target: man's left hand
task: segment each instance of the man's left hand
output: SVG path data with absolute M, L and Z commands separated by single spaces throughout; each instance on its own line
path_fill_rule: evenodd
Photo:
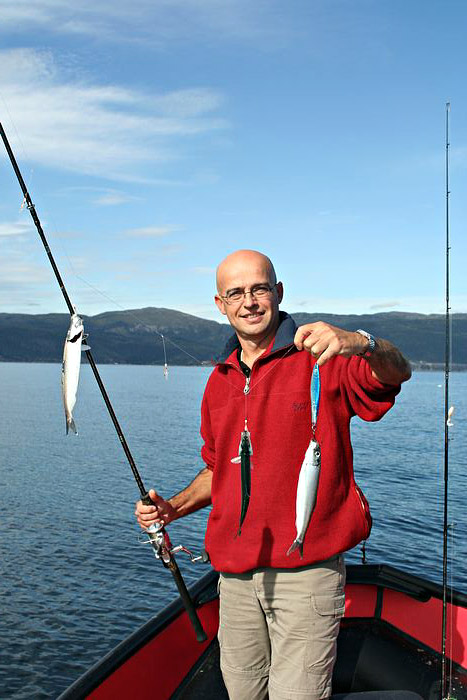
M 365 337 L 358 333 L 344 330 L 320 321 L 314 323 L 306 324 L 298 328 L 295 335 L 294 343 L 298 350 L 306 350 L 317 359 L 317 364 L 320 366 L 324 365 L 328 360 L 337 355 L 341 355 L 347 357 L 364 353 L 368 345 L 368 341 Z

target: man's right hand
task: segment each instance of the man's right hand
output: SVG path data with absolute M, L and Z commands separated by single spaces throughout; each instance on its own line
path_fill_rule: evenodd
M 140 526 L 145 529 L 156 523 L 160 523 L 166 525 L 178 517 L 176 509 L 172 506 L 170 502 L 165 500 L 156 493 L 154 489 L 150 489 L 149 495 L 153 503 L 152 505 L 144 505 L 141 500 L 137 501 L 135 513 L 137 520 Z

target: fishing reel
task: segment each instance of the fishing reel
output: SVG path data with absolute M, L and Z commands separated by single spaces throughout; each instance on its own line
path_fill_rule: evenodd
M 173 547 L 167 532 L 161 523 L 151 525 L 147 530 L 149 539 L 144 542 L 152 544 L 156 559 L 161 559 L 165 566 L 168 566 L 173 556 L 179 552 L 183 552 L 189 556 L 192 563 L 210 563 L 209 554 L 203 549 L 200 555 L 195 555 L 187 548 L 180 544 Z

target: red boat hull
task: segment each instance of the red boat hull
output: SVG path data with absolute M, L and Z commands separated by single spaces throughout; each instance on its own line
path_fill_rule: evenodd
M 409 690 L 429 699 L 439 684 L 442 619 L 442 593 L 439 586 L 389 567 L 381 566 L 349 566 L 347 578 L 345 616 L 341 626 L 334 685 L 339 692 L 372 691 L 398 689 Z M 62 695 L 59 700 L 132 698 L 142 682 L 147 690 L 154 687 L 158 700 L 184 696 L 182 690 L 196 674 L 201 662 L 213 654 L 218 624 L 218 605 L 215 571 L 202 578 L 191 591 L 198 608 L 198 613 L 208 637 L 206 642 L 198 644 L 187 616 L 179 602 L 173 604 L 120 645 Z M 455 593 L 447 607 L 447 636 L 446 649 L 453 672 L 457 698 L 467 698 L 467 596 Z M 217 698 L 226 697 L 223 686 L 217 693 Z M 208 697 L 194 693 L 185 697 Z M 223 682 L 217 670 L 220 687 Z

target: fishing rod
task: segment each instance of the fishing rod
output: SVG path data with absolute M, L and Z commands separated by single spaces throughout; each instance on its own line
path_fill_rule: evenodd
M 192 561 L 207 561 L 206 556 L 194 557 L 191 552 L 181 545 L 173 547 L 164 526 L 151 526 L 147 533 L 155 555 L 172 574 L 186 611 L 199 642 L 204 642 L 207 638 L 181 573 L 173 555 L 176 552 L 183 551 L 189 554 Z M 73 315 L 77 312 L 72 304 L 49 246 L 41 224 L 1 122 L 0 123 L 0 134 L 24 197 L 24 201 L 31 215 L 44 247 L 70 314 Z M 122 447 L 140 492 L 142 502 L 146 505 L 152 505 L 152 501 L 144 485 L 101 378 L 91 352 L 90 348 L 84 350 L 113 423 Z
M 447 587 L 448 539 L 448 490 L 449 468 L 449 430 L 451 423 L 451 417 L 453 409 L 449 407 L 449 384 L 451 341 L 450 315 L 450 219 L 449 200 L 450 196 L 449 183 L 449 125 L 450 103 L 446 102 L 445 129 L 445 194 L 446 200 L 445 219 L 445 257 L 445 280 L 446 284 L 445 297 L 445 350 L 444 415 L 444 511 L 443 534 L 443 571 L 442 588 L 443 592 L 442 623 L 441 680 L 441 698 L 444 700 L 449 697 L 447 690 L 446 636 L 447 628 Z

